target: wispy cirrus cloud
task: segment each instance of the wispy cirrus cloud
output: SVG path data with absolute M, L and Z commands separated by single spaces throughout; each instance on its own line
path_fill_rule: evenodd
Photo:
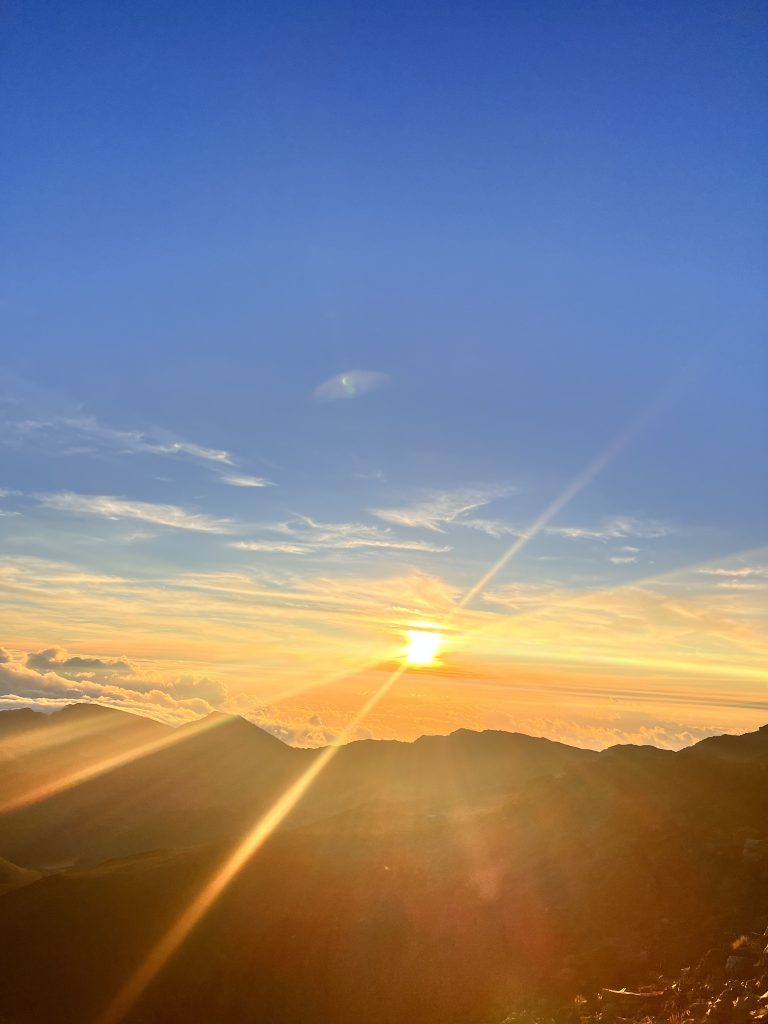
M 743 561 L 737 563 L 704 566 L 700 566 L 695 569 L 695 576 L 703 577 L 713 584 L 716 589 L 723 591 L 746 592 L 765 592 L 768 587 L 768 563 L 761 561 L 750 564 Z
M 10 442 L 18 445 L 32 444 L 53 450 L 63 455 L 143 455 L 160 457 L 181 458 L 202 464 L 217 474 L 222 481 L 233 486 L 264 487 L 273 482 L 258 476 L 229 472 L 237 466 L 239 461 L 230 451 L 176 437 L 164 430 L 122 430 L 103 423 L 93 416 L 71 413 L 52 412 L 48 414 L 25 418 L 7 419 L 4 424 Z
M 452 550 L 446 545 L 437 545 L 427 542 L 413 541 L 400 538 L 389 529 L 382 529 L 376 526 L 357 522 L 341 523 L 323 523 L 303 515 L 300 519 L 307 526 L 310 542 L 323 546 L 330 546 L 348 549 L 365 547 L 398 548 L 402 550 L 444 552 Z
M 155 525 L 179 529 L 222 534 L 231 533 L 235 525 L 232 520 L 212 517 L 203 513 L 191 512 L 177 505 L 131 500 L 116 496 L 102 495 L 86 495 L 69 492 L 38 495 L 38 502 L 47 508 L 76 515 L 93 516 L 113 520 L 137 520 Z
M 235 474 L 228 474 L 221 477 L 223 482 L 231 486 L 245 488 L 260 488 L 273 486 L 273 483 L 265 478 L 247 475 Z
M 465 489 L 446 491 L 428 491 L 421 500 L 406 506 L 385 508 L 371 508 L 371 514 L 392 524 L 443 532 L 448 525 L 459 525 L 500 536 L 504 533 L 516 532 L 516 528 L 499 520 L 490 520 L 476 517 L 466 518 L 466 514 L 488 505 L 493 500 L 512 493 L 509 487 L 499 488 Z
M 492 519 L 480 517 L 474 517 L 468 518 L 463 516 L 455 520 L 456 525 L 479 531 L 497 539 L 506 536 L 522 536 L 524 531 L 518 526 L 501 519 Z
M 233 542 L 229 545 L 234 549 L 244 551 L 266 553 L 289 554 L 293 555 L 310 553 L 312 549 L 309 545 L 304 544 L 279 541 L 263 540 L 252 540 L 250 541 L 239 541 Z
M 708 576 L 737 578 L 754 577 L 768 577 L 768 565 L 742 566 L 725 567 L 721 566 L 713 567 L 701 567 L 696 570 L 697 574 Z
M 6 488 L 0 488 L 0 499 L 5 499 L 5 498 L 18 496 L 19 492 Z M 4 508 L 0 508 L 0 517 L 15 517 L 21 514 L 19 511 Z
M 560 536 L 573 539 L 591 539 L 603 541 L 630 538 L 654 539 L 667 536 L 673 532 L 670 526 L 657 520 L 646 520 L 629 516 L 618 516 L 604 519 L 596 526 L 553 526 L 546 529 L 547 534 L 554 536 Z
M 163 443 L 154 443 L 148 440 L 144 434 L 130 435 L 135 438 L 134 445 L 136 450 L 161 455 L 187 455 L 193 458 L 208 462 L 222 463 L 226 465 L 233 465 L 232 456 L 226 451 L 183 441 L 174 441 Z
M 239 550 L 290 554 L 307 554 L 330 550 L 383 549 L 436 553 L 443 553 L 451 550 L 450 546 L 433 544 L 429 542 L 400 538 L 390 529 L 357 522 L 323 523 L 306 516 L 297 516 L 294 521 L 264 525 L 265 529 L 285 535 L 286 539 L 274 540 L 245 540 L 233 542 L 231 546 Z
M 107 449 L 124 454 L 137 453 L 174 456 L 180 455 L 203 461 L 234 466 L 233 456 L 227 451 L 167 436 L 161 432 L 155 433 L 141 431 L 116 429 L 102 423 L 92 416 L 53 415 L 51 416 L 13 421 L 7 424 L 21 438 L 47 438 L 61 449 L 82 453 L 88 450 L 82 442 L 89 443 L 97 449 Z M 80 447 L 74 447 L 77 441 L 81 442 Z

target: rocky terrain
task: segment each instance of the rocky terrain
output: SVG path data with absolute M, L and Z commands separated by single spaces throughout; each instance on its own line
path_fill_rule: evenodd
M 646 981 L 631 989 L 624 986 L 620 989 L 605 988 L 587 995 L 579 993 L 570 1001 L 561 1004 L 546 997 L 531 1001 L 505 1017 L 501 1024 L 618 1024 L 623 1021 L 641 1024 L 679 1024 L 686 1022 L 711 1021 L 715 1024 L 746 1024 L 768 1020 L 768 926 L 763 931 L 744 934 L 733 941 L 709 948 L 698 962 L 672 975 L 649 975 Z

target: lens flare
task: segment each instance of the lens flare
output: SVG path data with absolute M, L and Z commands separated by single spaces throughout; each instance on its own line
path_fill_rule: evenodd
M 316 387 L 312 394 L 316 400 L 323 401 L 347 400 L 356 398 L 385 385 L 389 379 L 387 374 L 378 371 L 360 370 L 351 370 L 340 374 L 325 381 Z

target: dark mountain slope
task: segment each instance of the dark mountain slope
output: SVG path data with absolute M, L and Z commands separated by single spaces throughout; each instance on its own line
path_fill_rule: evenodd
M 219 1024 L 328 1024 L 351 1024 L 361 1019 L 378 1024 L 476 1024 L 500 1020 L 517 997 L 538 990 L 568 993 L 570 984 L 626 984 L 650 966 L 676 968 L 710 944 L 768 911 L 768 866 L 743 861 L 743 835 L 766 828 L 768 795 L 761 767 L 661 760 L 639 767 L 619 758 L 601 758 L 566 774 L 531 782 L 493 810 L 422 815 L 414 804 L 375 802 L 279 831 L 246 867 L 130 1017 L 129 1024 L 174 1024 L 215 1020 Z M 0 1002 L 10 1024 L 89 1024 L 140 958 L 223 860 L 226 845 L 179 852 L 161 852 L 43 879 L 0 898 L 0 944 L 13 951 Z M 38 985 L 41 965 L 50 984 Z
M 358 1024 L 483 1024 L 501 1020 L 518 996 L 640 982 L 650 968 L 679 967 L 703 948 L 768 915 L 768 771 L 761 731 L 676 753 L 623 745 L 598 754 L 524 736 L 463 731 L 410 744 L 364 741 L 341 748 L 299 807 L 244 868 L 131 1015 L 127 1024 L 262 1024 Z M 152 722 L 146 735 L 135 721 L 123 725 L 144 744 L 149 734 L 172 743 L 30 808 L 0 817 L 0 851 L 17 848 L 34 864 L 67 853 L 86 867 L 38 877 L 10 864 L 5 871 L 14 887 L 0 896 L 0 1018 L 7 1024 L 96 1024 L 97 1014 L 172 921 L 208 881 L 234 844 L 317 753 L 290 748 L 243 720 L 221 716 L 174 732 Z M 49 745 L 21 750 L 15 740 L 0 745 L 20 778 L 40 776 L 39 756 L 48 767 L 62 756 L 71 769 L 79 742 L 88 755 L 127 750 L 122 722 L 109 716 L 110 729 Z M 63 720 L 80 731 L 101 713 L 89 710 Z M 150 850 L 154 846 L 189 848 L 157 850 L 94 865 L 99 857 Z M 27 742 L 52 727 L 32 725 Z
M 598 756 L 595 752 L 572 747 L 545 739 L 497 731 L 476 732 L 462 729 L 447 736 L 424 736 L 411 743 L 366 740 L 347 744 L 332 762 L 320 783 L 324 789 L 335 790 L 357 784 L 349 794 L 365 800 L 377 797 L 399 800 L 415 799 L 443 806 L 463 802 L 475 807 L 478 801 L 505 793 L 540 776 L 554 775 L 591 762 Z
M 4 815 L 0 835 L 0 857 L 35 866 L 77 862 L 84 864 L 158 847 L 179 847 L 214 841 L 244 829 L 275 800 L 310 763 L 317 752 L 293 748 L 241 718 L 219 715 L 172 730 L 151 721 L 151 736 L 134 736 L 135 724 L 117 731 L 111 720 L 121 712 L 105 711 L 111 728 L 5 760 L 14 773 L 8 794 L 51 781 L 55 784 L 69 773 L 136 751 L 144 754 L 24 809 Z M 599 755 L 545 740 L 515 734 L 460 731 L 447 737 L 425 737 L 412 744 L 382 741 L 361 741 L 341 748 L 297 810 L 296 820 L 311 820 L 374 800 L 418 802 L 426 814 L 446 809 L 476 808 L 538 777 L 555 774 L 594 760 Z M 0 757 L 8 749 L 0 740 Z
M 0 895 L 11 891 L 38 880 L 41 876 L 41 872 L 25 868 L 20 867 L 6 860 L 0 859 Z
M 764 725 L 759 730 L 739 735 L 722 735 L 705 738 L 693 746 L 680 752 L 683 758 L 713 757 L 722 760 L 728 760 L 753 763 L 758 762 L 768 763 L 768 725 Z
M 229 834 L 271 801 L 282 788 L 301 771 L 307 754 L 290 748 L 271 735 L 241 719 L 219 714 L 175 729 L 110 710 L 108 728 L 6 760 L 7 776 L 13 773 L 11 788 L 3 787 L 3 794 L 23 793 L 50 782 L 54 795 L 3 815 L 0 833 L 0 855 L 21 863 L 39 865 L 96 861 L 162 846 L 181 846 L 208 841 Z M 85 774 L 76 785 L 55 791 L 62 780 L 81 772 Z M 135 728 L 134 721 L 148 722 L 149 731 Z M 9 749 L 0 740 L 0 757 Z

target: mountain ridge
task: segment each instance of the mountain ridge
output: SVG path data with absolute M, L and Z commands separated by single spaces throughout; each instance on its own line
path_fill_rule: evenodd
M 768 910 L 768 729 L 715 738 L 679 751 L 625 743 L 598 752 L 512 732 L 460 730 L 411 742 L 360 740 L 339 748 L 300 804 L 246 864 L 124 1024 L 187 1024 L 191 1020 L 215 1020 L 221 1024 L 353 1024 L 363 1018 L 375 1024 L 498 1024 L 517 1000 L 553 992 L 572 998 L 581 986 L 640 984 L 649 969 L 680 968 L 706 944 L 728 941 Z M 219 870 L 236 845 L 322 751 L 292 747 L 241 717 L 221 715 L 174 729 L 154 722 L 147 728 L 111 710 L 72 712 L 60 721 L 68 741 L 40 746 L 40 736 L 57 730 L 32 726 L 28 752 L 0 734 L 0 785 L 24 786 L 25 780 L 94 765 L 137 746 L 146 753 L 0 820 L 0 943 L 7 953 L 0 984 L 0 1019 L 15 1024 L 95 1024 L 99 1013 L 150 948 Z M 107 730 L 79 727 L 100 720 Z
M 236 723 L 241 722 L 260 733 L 265 734 L 289 749 L 304 750 L 320 750 L 322 746 L 309 747 L 295 746 L 242 715 L 213 710 L 197 719 L 174 724 L 166 723 L 142 713 L 91 701 L 75 701 L 53 711 L 46 711 L 30 708 L 0 710 L 0 740 L 8 716 L 19 716 L 18 725 L 35 723 L 42 725 L 46 722 L 53 724 L 60 715 L 71 716 L 96 714 L 115 715 L 143 722 L 149 722 L 166 729 L 175 731 L 206 722 Z M 676 753 L 701 747 L 708 747 L 721 741 L 736 740 L 749 736 L 758 738 L 768 747 L 768 721 L 754 730 L 748 730 L 742 733 L 719 733 L 704 737 L 680 748 L 659 747 L 654 744 L 618 743 L 602 748 L 595 748 L 567 743 L 544 736 L 533 735 L 515 730 L 493 729 L 474 730 L 468 727 L 460 727 L 448 733 L 426 733 L 412 739 L 380 738 L 367 737 L 350 740 L 344 746 L 386 743 L 405 747 L 431 741 L 463 736 L 493 736 L 518 737 L 524 740 L 543 740 L 558 746 L 601 753 L 624 748 L 639 750 L 648 748 Z M 336 746 L 332 743 L 326 746 Z

